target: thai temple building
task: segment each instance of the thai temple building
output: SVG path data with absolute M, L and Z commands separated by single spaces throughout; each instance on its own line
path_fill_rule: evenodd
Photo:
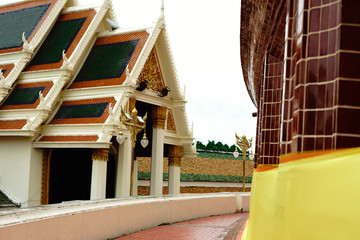
M 0 5 L 0 192 L 22 207 L 76 200 L 90 200 L 136 196 L 136 157 L 151 157 L 151 196 L 162 196 L 163 158 L 169 157 L 169 194 L 179 194 L 180 166 L 181 157 L 195 156 L 192 129 L 188 122 L 185 106 L 185 94 L 179 83 L 167 34 L 163 10 L 155 24 L 140 28 L 122 29 L 117 23 L 111 0 L 100 1 L 99 6 L 80 6 L 76 0 L 32 0 Z
M 240 53 L 244 79 L 250 96 L 257 109 L 256 164 L 279 164 L 279 155 L 316 150 L 339 149 L 360 146 L 360 127 L 358 123 L 360 118 L 360 99 L 358 93 L 360 89 L 359 39 L 360 35 L 360 19 L 356 13 L 360 6 L 358 1 L 309 0 L 303 1 L 284 0 L 272 1 L 242 0 L 241 6 Z

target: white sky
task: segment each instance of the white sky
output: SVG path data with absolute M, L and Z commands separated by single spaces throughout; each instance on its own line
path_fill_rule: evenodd
M 186 106 L 189 122 L 194 122 L 194 137 L 205 144 L 210 140 L 220 141 L 231 145 L 235 143 L 235 131 L 240 135 L 245 134 L 249 137 L 255 137 L 256 127 L 256 119 L 250 115 L 256 110 L 246 90 L 241 71 L 239 43 L 240 19 L 240 0 L 165 0 L 165 17 L 166 25 L 178 75 L 181 86 L 186 85 L 186 98 L 188 102 Z M 155 21 L 160 14 L 161 0 L 112 0 L 117 17 L 117 21 L 121 27 L 128 27 L 147 24 Z M 102 0 L 79 0 L 80 4 L 98 3 Z M 1 4 L 10 0 L 0 0 Z

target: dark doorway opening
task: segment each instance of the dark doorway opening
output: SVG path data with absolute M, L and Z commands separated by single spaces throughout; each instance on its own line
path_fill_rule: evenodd
M 64 201 L 81 200 L 90 200 L 91 179 L 92 163 L 91 157 L 93 152 L 89 149 L 55 149 L 52 154 L 50 164 L 49 191 L 49 204 L 60 203 Z
M 115 189 L 116 171 L 116 164 L 115 155 L 111 154 L 109 154 L 109 158 L 107 164 L 107 170 L 106 189 L 106 198 L 114 198 L 115 196 Z

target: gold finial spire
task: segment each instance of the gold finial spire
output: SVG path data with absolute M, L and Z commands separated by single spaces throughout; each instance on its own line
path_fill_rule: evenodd
M 164 0 L 162 0 L 161 7 L 161 15 L 164 15 Z

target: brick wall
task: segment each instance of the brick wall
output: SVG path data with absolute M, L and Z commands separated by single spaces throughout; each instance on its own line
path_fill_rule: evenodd
M 208 158 L 182 158 L 181 167 L 181 173 L 186 174 L 199 174 L 214 175 L 237 176 L 242 176 L 242 169 L 243 161 L 241 160 L 222 159 Z M 151 162 L 151 158 L 144 158 L 140 157 L 142 158 L 138 158 L 138 172 L 151 172 L 150 168 Z M 246 176 L 252 176 L 254 166 L 254 162 L 250 161 L 246 161 L 245 169 L 246 171 Z M 168 159 L 164 157 L 164 164 L 163 169 L 164 173 L 168 173 Z

